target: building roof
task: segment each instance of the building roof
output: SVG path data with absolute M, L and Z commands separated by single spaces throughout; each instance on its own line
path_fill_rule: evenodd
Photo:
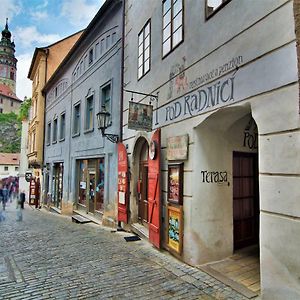
M 102 5 L 98 11 L 97 13 L 83 32 L 79 39 L 77 41 L 73 46 L 65 57 L 60 64 L 56 70 L 49 79 L 44 87 L 42 91 L 43 93 L 47 91 L 52 83 L 57 77 L 60 72 L 62 71 L 63 67 L 67 66 L 69 61 L 79 46 L 83 43 L 86 38 L 94 28 L 97 23 L 102 18 L 103 18 L 104 13 L 114 4 L 122 3 L 124 1 L 118 0 L 106 0 Z
M 2 84 L 0 84 L 0 95 L 10 98 L 17 101 L 21 102 L 23 101 L 19 99 L 14 93 L 9 86 Z
M 0 153 L 0 165 L 14 165 L 18 166 L 20 163 L 20 154 L 18 153 Z

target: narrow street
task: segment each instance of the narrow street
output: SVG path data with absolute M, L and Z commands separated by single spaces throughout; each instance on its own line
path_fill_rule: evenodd
M 247 299 L 205 273 L 197 269 L 184 264 L 172 257 L 165 251 L 159 251 L 155 249 L 147 242 L 143 240 L 126 242 L 124 237 L 133 235 L 130 233 L 117 231 L 90 223 L 84 225 L 72 223 L 70 218 L 46 211 L 33 209 L 26 204 L 23 214 L 23 221 L 17 223 L 15 204 L 11 202 L 5 212 L 6 219 L 0 223 L 0 299 L 166 299 Z

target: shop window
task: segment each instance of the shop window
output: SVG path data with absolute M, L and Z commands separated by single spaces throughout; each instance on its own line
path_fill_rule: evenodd
M 102 94 L 101 101 L 101 105 L 102 109 L 111 114 L 111 85 L 110 83 L 101 88 L 102 91 L 101 96 Z M 111 118 L 109 123 L 110 125 L 111 123 Z
M 206 0 L 206 15 L 207 19 L 209 17 L 218 11 L 231 1 L 232 0 Z
M 66 121 L 65 117 L 65 113 L 62 113 L 60 119 L 60 140 L 64 140 L 65 138 L 65 128 L 66 124 L 65 123 Z
M 74 106 L 73 123 L 73 136 L 75 135 L 79 135 L 80 133 L 80 103 L 79 103 Z
M 53 130 L 52 143 L 56 143 L 57 141 L 57 127 L 58 121 L 56 117 L 53 122 Z
M 177 46 L 183 41 L 183 0 L 164 0 L 163 3 L 163 26 L 162 37 L 163 35 L 162 44 L 162 51 L 163 57 L 169 53 Z
M 47 145 L 50 145 L 51 135 L 51 123 L 50 121 L 47 125 Z
M 104 197 L 104 189 L 105 167 L 105 163 L 104 158 L 97 158 L 99 159 L 79 160 L 78 163 L 78 168 L 79 172 L 78 177 L 79 180 L 78 185 L 78 203 L 80 207 L 84 206 L 88 212 L 99 212 L 103 211 Z
M 93 128 L 93 121 L 94 103 L 94 98 L 92 94 L 91 96 L 87 97 L 86 100 L 86 108 L 85 125 L 85 130 L 92 130 Z
M 141 31 L 138 36 L 138 78 L 140 78 L 147 73 L 150 69 L 150 44 L 151 42 L 150 37 L 151 39 L 150 30 L 150 21 L 147 22 L 147 23 Z

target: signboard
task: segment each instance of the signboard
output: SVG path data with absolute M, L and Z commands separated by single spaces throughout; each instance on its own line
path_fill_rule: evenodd
M 128 208 L 128 166 L 127 153 L 125 145 L 119 142 L 118 147 L 118 221 L 119 221 L 127 223 L 128 221 L 128 212 L 127 214 Z
M 188 157 L 188 135 L 182 135 L 184 136 L 179 136 L 171 137 L 167 139 L 167 160 L 186 160 Z
M 168 239 L 167 243 L 169 250 L 176 252 L 177 254 L 181 254 L 182 250 L 183 225 L 182 210 L 182 206 L 178 207 L 168 206 L 168 233 L 167 235 Z
M 26 172 L 25 174 L 25 178 L 26 182 L 30 182 L 32 175 L 32 173 L 30 172 Z
M 168 201 L 176 204 L 180 204 L 180 206 L 183 202 L 183 163 L 179 163 L 181 164 L 174 164 L 168 165 Z
M 35 205 L 36 195 L 37 197 L 36 192 L 36 183 L 35 179 L 31 178 L 33 179 L 30 179 L 29 196 L 29 205 Z
M 139 103 L 134 102 L 130 101 L 129 104 L 128 124 L 128 128 L 130 129 L 137 130 L 152 131 L 153 108 L 151 104 L 150 105 Z

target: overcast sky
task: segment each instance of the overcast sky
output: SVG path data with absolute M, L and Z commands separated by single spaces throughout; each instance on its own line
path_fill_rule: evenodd
M 44 47 L 76 32 L 86 27 L 103 4 L 104 0 L 0 0 L 0 25 L 1 31 L 4 27 L 6 18 L 8 18 L 9 29 L 16 45 L 16 56 L 18 60 L 17 67 L 17 96 L 23 100 L 25 96 L 31 97 L 31 82 L 27 77 L 33 54 L 36 47 Z

